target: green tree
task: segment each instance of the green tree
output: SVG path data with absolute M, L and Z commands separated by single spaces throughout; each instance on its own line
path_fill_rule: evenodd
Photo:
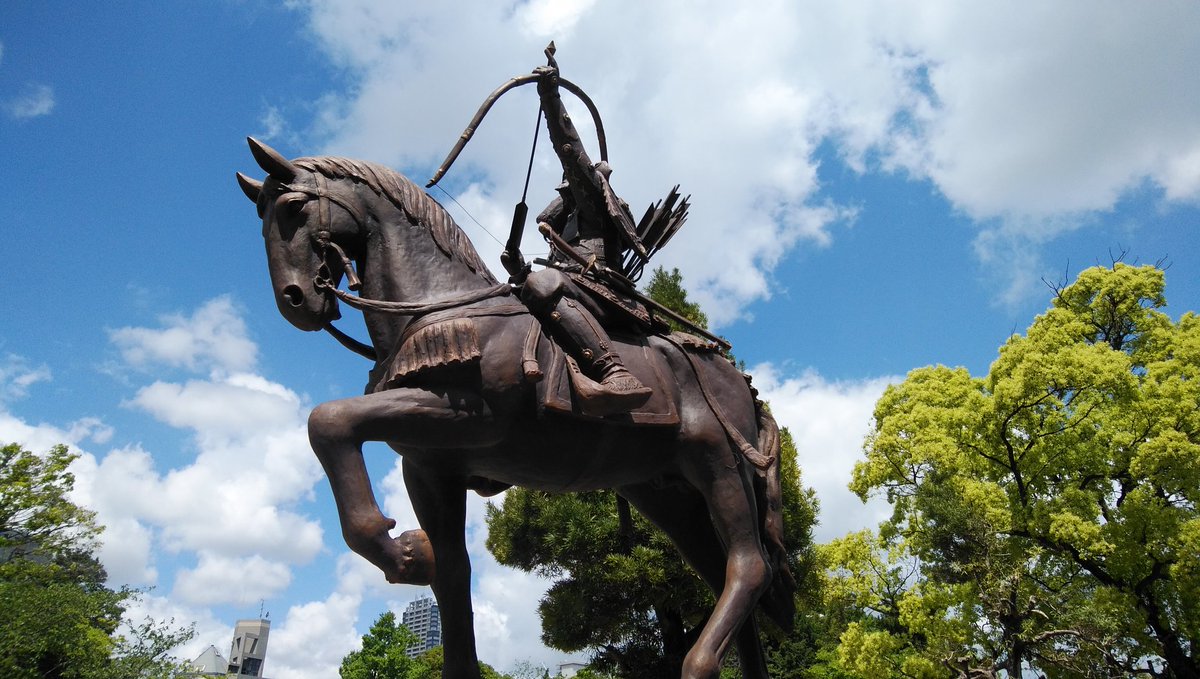
M 113 590 L 105 586 L 106 573 L 94 554 L 101 527 L 95 523 L 95 514 L 76 505 L 67 499 L 75 480 L 68 467 L 77 457 L 61 445 L 40 457 L 13 443 L 0 449 L 0 602 L 0 677 L 114 678 L 145 677 L 163 678 L 180 676 L 183 666 L 170 656 L 170 650 L 191 638 L 191 629 L 176 630 L 152 620 L 121 630 L 123 612 L 139 592 L 127 589 Z
M 509 670 L 508 674 L 514 679 L 550 679 L 549 668 L 543 665 L 534 663 L 529 659 L 523 659 L 518 661 Z
M 1196 654 L 1200 633 L 1200 316 L 1188 312 L 1175 323 L 1165 313 L 1163 271 L 1117 263 L 1084 271 L 1073 284 L 1056 289 L 1052 305 L 1025 333 L 1008 339 L 986 377 L 974 378 L 964 370 L 935 366 L 914 370 L 902 384 L 889 388 L 877 404 L 864 460 L 856 466 L 851 488 L 862 497 L 885 492 L 894 509 L 878 536 L 852 536 L 828 549 L 833 591 L 871 613 L 868 620 L 848 620 L 838 657 L 859 676 L 886 674 L 1019 674 L 1031 667 L 1049 676 L 1200 675 Z
M 595 671 L 626 677 L 678 676 L 685 655 L 714 603 L 708 588 L 686 565 L 667 537 L 610 491 L 559 494 L 511 488 L 500 507 L 488 504 L 488 547 L 499 562 L 555 580 L 539 606 L 543 643 L 566 652 L 593 651 L 592 667 Z M 785 428 L 781 434 L 781 470 L 786 544 L 792 547 L 792 571 L 801 580 L 814 574 L 811 530 L 817 509 L 813 493 L 801 488 L 793 440 Z M 647 292 L 656 300 L 705 328 L 707 320 L 697 304 L 688 302 L 678 269 L 668 274 L 661 268 L 655 270 Z M 800 592 L 813 591 L 802 582 Z
M 408 657 L 407 650 L 420 639 L 405 626 L 397 621 L 395 614 L 390 611 L 386 611 L 378 617 L 369 630 L 362 638 L 362 648 L 344 656 L 339 671 L 341 679 L 441 679 L 444 662 L 443 648 L 439 645 L 414 657 Z M 483 679 L 511 679 L 481 661 L 479 665 Z
M 646 294 L 657 302 L 663 305 L 704 329 L 708 329 L 708 319 L 698 303 L 688 300 L 688 294 L 682 283 L 682 275 L 677 267 L 668 274 L 663 267 L 659 266 L 652 273 L 651 279 L 646 288 Z M 675 330 L 687 330 L 673 321 L 668 321 Z
M 381 614 L 362 638 L 362 648 L 346 655 L 341 664 L 339 672 L 342 679 L 401 679 L 406 677 L 410 671 L 416 669 L 414 660 L 407 655 L 407 649 L 419 641 L 418 637 L 396 620 L 396 615 L 389 610 Z

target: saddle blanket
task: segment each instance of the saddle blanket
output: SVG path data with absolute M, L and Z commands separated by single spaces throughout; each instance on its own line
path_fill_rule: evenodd
M 653 393 L 647 402 L 630 413 L 621 413 L 604 416 L 597 416 L 586 413 L 576 397 L 574 386 L 581 380 L 590 380 L 580 369 L 576 362 L 543 334 L 538 349 L 538 360 L 545 377 L 537 384 L 538 400 L 545 412 L 630 425 L 678 426 L 680 422 L 678 409 L 679 387 L 664 359 L 649 343 L 646 337 L 635 337 L 612 334 L 613 347 L 621 357 L 626 367 L 645 385 L 652 389 Z

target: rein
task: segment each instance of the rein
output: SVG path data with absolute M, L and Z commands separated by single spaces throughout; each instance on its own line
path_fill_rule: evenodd
M 350 294 L 335 287 L 330 280 L 319 275 L 314 278 L 314 285 L 317 289 L 329 291 L 341 301 L 352 307 L 361 311 L 370 311 L 393 314 L 417 316 L 464 306 L 492 298 L 512 294 L 512 289 L 507 283 L 488 288 L 429 302 L 409 303 L 370 299 Z M 330 321 L 322 327 L 341 344 L 346 348 L 372 361 L 378 361 L 379 355 L 374 346 L 359 341 L 336 328 Z
M 397 302 L 371 299 L 353 295 L 337 288 L 327 279 L 319 276 L 314 279 L 314 286 L 332 293 L 341 301 L 352 307 L 361 311 L 370 311 L 402 315 L 419 315 L 459 307 L 492 298 L 512 294 L 512 288 L 505 282 L 492 287 L 473 291 L 438 300 L 425 302 Z

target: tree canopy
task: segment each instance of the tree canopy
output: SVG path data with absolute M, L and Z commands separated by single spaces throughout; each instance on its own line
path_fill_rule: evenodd
M 128 589 L 112 590 L 105 585 L 106 573 L 94 554 L 100 529 L 93 513 L 74 504 L 68 497 L 75 480 L 68 468 L 77 456 L 61 445 L 41 457 L 13 443 L 0 449 L 0 602 L 0 676 L 19 678 L 127 679 L 131 677 L 162 678 L 181 676 L 182 667 L 168 652 L 191 637 L 191 629 L 176 630 L 150 619 L 122 629 L 121 622 L 128 603 L 139 593 Z
M 894 508 L 878 535 L 860 532 L 835 541 L 822 550 L 829 567 L 826 603 L 846 623 L 837 652 L 839 667 L 855 676 L 1018 676 L 1030 668 L 1047 676 L 1200 676 L 1196 653 L 1200 633 L 1200 317 L 1186 312 L 1176 323 L 1164 313 L 1164 273 L 1155 267 L 1117 264 L 1084 270 L 1073 284 L 1056 287 L 1052 305 L 1024 334 L 1009 338 L 985 377 L 973 377 L 964 369 L 932 366 L 912 371 L 903 383 L 889 388 L 876 405 L 873 429 L 865 444 L 866 459 L 855 467 L 851 488 L 862 497 L 884 493 Z

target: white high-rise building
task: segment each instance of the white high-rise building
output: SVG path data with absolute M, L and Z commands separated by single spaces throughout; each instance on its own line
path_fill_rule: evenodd
M 441 628 L 439 608 L 436 602 L 430 597 L 423 597 L 410 603 L 402 614 L 402 623 L 418 637 L 418 642 L 408 647 L 406 653 L 408 657 L 415 657 L 428 650 L 441 645 Z

